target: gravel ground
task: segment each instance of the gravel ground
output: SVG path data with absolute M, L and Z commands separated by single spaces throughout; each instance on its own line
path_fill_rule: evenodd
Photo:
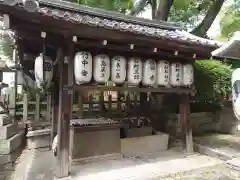
M 156 180 L 240 180 L 240 171 L 236 171 L 227 167 L 225 164 L 222 164 L 218 165 L 210 167 L 198 169 L 190 171 L 178 173 L 162 177 L 157 178 Z

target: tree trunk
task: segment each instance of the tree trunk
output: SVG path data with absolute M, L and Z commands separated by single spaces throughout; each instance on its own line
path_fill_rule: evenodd
M 152 19 L 156 19 L 156 10 L 157 4 L 157 0 L 151 0 L 152 14 Z
M 198 36 L 203 37 L 204 37 L 214 21 L 219 12 L 220 12 L 221 8 L 222 7 L 225 0 L 215 0 L 211 6 L 208 10 L 208 11 L 205 17 L 202 21 L 191 33 Z
M 168 19 L 168 15 L 169 17 L 170 10 L 173 4 L 174 0 L 161 0 L 158 6 L 156 14 L 156 19 L 158 20 L 167 21 Z

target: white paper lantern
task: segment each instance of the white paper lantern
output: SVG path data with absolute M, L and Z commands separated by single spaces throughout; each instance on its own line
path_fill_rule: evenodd
M 161 60 L 157 62 L 157 85 L 162 86 L 168 86 L 169 84 L 170 68 L 169 63 L 170 62 Z
M 76 53 L 74 59 L 74 72 L 76 83 L 76 84 L 80 84 L 89 83 L 91 81 L 92 77 L 92 56 L 90 52 L 81 51 Z
M 49 56 L 45 56 L 45 62 L 43 67 L 43 54 L 41 53 L 35 60 L 35 76 L 37 87 L 42 87 L 43 83 L 44 84 L 48 87 L 49 87 L 52 79 L 53 73 L 53 66 L 52 61 Z M 45 83 L 43 80 L 43 71 L 45 75 Z
M 125 83 L 124 82 L 126 78 L 126 59 L 122 56 L 116 56 L 112 58 L 111 63 L 111 79 L 114 83 L 119 84 Z
M 193 66 L 190 64 L 184 64 L 183 67 L 183 85 L 186 86 L 191 86 L 193 83 L 194 77 Z
M 108 56 L 103 54 L 102 54 L 95 56 L 93 60 L 94 61 L 93 64 L 94 64 L 93 69 L 94 67 L 93 71 L 93 75 L 94 79 L 97 83 L 104 83 L 108 81 L 110 76 L 110 60 Z
M 128 71 L 127 75 L 128 79 L 128 84 L 131 85 L 135 86 L 139 84 L 141 82 L 142 78 L 142 64 L 141 59 L 137 58 L 130 58 L 128 62 Z
M 142 84 L 146 86 L 151 86 L 155 84 L 156 78 L 156 64 L 155 60 L 149 59 L 145 61 L 144 60 L 143 67 L 143 75 Z
M 181 86 L 182 82 L 182 65 L 179 63 L 172 63 L 171 65 L 171 69 L 170 82 L 172 86 Z

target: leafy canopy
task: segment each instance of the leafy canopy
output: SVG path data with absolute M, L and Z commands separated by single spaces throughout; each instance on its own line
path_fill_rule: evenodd
M 231 91 L 231 77 L 232 71 L 231 66 L 225 64 L 219 61 L 213 60 L 201 60 L 203 61 L 198 61 L 194 64 L 195 72 L 194 71 L 195 79 L 195 84 L 197 91 L 197 98 L 200 102 L 204 102 L 207 101 L 221 103 L 221 102 L 225 96 L 229 95 Z
M 221 29 L 221 33 L 223 37 L 227 37 L 228 38 L 232 36 L 235 31 L 239 31 L 240 29 L 240 0 L 235 0 L 233 4 L 226 8 L 223 12 L 220 24 Z

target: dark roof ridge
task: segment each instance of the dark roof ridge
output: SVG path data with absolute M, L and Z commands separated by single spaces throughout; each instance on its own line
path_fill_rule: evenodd
M 65 10 L 72 11 L 79 13 L 83 13 L 87 15 L 91 15 L 100 17 L 105 18 L 111 19 L 128 22 L 129 23 L 158 28 L 169 30 L 173 30 L 180 29 L 182 28 L 172 23 L 162 21 L 152 20 L 141 18 L 123 14 L 118 12 L 103 10 L 103 9 L 88 7 L 89 6 L 79 5 L 79 4 L 61 0 L 39 0 L 40 5 L 48 6 L 53 8 L 57 8 Z

